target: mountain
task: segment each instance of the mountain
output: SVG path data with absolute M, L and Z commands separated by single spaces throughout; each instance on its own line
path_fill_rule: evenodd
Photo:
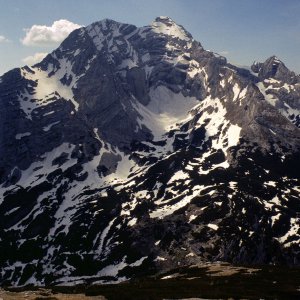
M 228 63 L 224 57 L 206 50 L 181 26 L 168 17 L 159 17 L 149 26 L 139 28 L 107 19 L 73 31 L 59 47 L 38 64 L 10 70 L 0 78 L 0 246 L 1 284 L 26 285 L 71 284 L 97 282 L 115 282 L 163 272 L 178 267 L 217 261 L 248 265 L 269 264 L 300 265 L 300 219 L 299 183 L 300 115 L 300 77 L 286 68 L 283 62 L 273 56 L 263 63 L 254 63 L 250 70 L 239 68 Z

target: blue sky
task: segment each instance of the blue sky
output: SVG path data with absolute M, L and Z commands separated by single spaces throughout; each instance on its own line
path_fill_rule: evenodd
M 139 26 L 148 25 L 158 16 L 162 15 L 170 17 L 179 24 L 183 25 L 205 48 L 226 56 L 230 62 L 240 65 L 251 65 L 254 60 L 263 61 L 271 55 L 277 55 L 288 67 L 300 74 L 300 0 L 294 0 L 109 0 L 105 1 L 97 0 L 0 0 L 0 74 L 12 68 L 21 66 L 32 61 L 34 54 L 50 52 L 58 46 L 60 42 L 44 43 L 37 43 L 33 46 L 31 42 L 20 42 L 26 35 L 25 28 L 30 29 L 34 25 L 46 25 L 50 28 L 54 21 L 64 19 L 79 25 L 87 25 L 93 22 L 106 18 Z

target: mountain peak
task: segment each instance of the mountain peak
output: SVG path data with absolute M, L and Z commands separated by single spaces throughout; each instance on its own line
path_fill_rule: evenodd
M 113 28 L 117 27 L 122 24 L 121 23 L 111 19 L 105 18 L 105 19 L 95 22 L 91 24 L 86 27 L 88 31 L 89 30 L 92 29 L 96 27 L 100 27 L 103 30 L 109 30 Z
M 252 71 L 253 71 L 258 74 L 259 80 L 263 80 L 271 78 L 278 80 L 281 80 L 285 82 L 294 83 L 298 80 L 294 72 L 290 71 L 280 59 L 275 55 L 274 55 L 266 59 L 264 63 L 254 62 L 254 63 L 251 67 Z
M 170 17 L 166 16 L 160 16 L 155 18 L 155 22 L 170 23 L 175 23 Z
M 165 16 L 160 16 L 155 19 L 154 22 L 152 22 L 151 26 L 154 32 L 165 35 L 175 37 L 173 38 L 178 38 L 179 40 L 183 40 L 188 41 L 192 39 L 192 35 L 187 31 L 185 29 L 183 26 L 179 25 L 175 22 L 169 17 Z
M 270 62 L 277 65 L 281 64 L 285 64 L 275 55 L 274 55 L 270 57 L 264 62 L 266 63 L 270 63 Z

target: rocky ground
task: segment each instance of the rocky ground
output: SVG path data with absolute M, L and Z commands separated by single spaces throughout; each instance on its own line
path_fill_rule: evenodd
M 84 300 L 105 300 L 106 298 L 102 296 L 87 296 L 83 294 L 70 294 L 56 293 L 52 293 L 52 291 L 48 289 L 38 289 L 34 291 L 24 291 L 20 292 L 14 291 L 10 291 L 1 289 L 0 292 L 0 300 L 19 300 L 23 299 L 30 300 Z
M 18 288 L 8 288 L 0 290 L 0 299 L 7 300 L 17 300 L 21 299 L 36 300 L 105 300 L 150 300 L 183 299 L 287 299 L 291 300 L 296 299 L 300 299 L 300 269 L 281 268 L 270 266 L 251 268 L 230 265 L 225 263 L 216 263 L 187 267 L 182 267 L 159 275 L 154 277 L 149 277 L 119 284 L 114 284 L 83 286 L 58 286 L 45 288 L 37 288 L 33 289 L 28 287 Z

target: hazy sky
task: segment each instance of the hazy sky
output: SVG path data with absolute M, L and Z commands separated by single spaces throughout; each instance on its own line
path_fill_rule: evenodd
M 193 36 L 197 40 L 201 42 L 204 48 L 221 54 L 227 57 L 230 62 L 239 65 L 251 65 L 254 60 L 263 61 L 271 55 L 277 55 L 291 69 L 300 74 L 300 0 L 109 0 L 105 1 L 99 0 L 0 0 L 0 74 L 12 68 L 32 63 L 57 47 L 64 36 L 78 25 L 87 25 L 93 22 L 106 18 L 139 26 L 149 25 L 158 16 L 168 16 L 178 23 L 184 26 Z M 71 21 L 69 22 L 64 21 L 53 23 L 61 19 Z

